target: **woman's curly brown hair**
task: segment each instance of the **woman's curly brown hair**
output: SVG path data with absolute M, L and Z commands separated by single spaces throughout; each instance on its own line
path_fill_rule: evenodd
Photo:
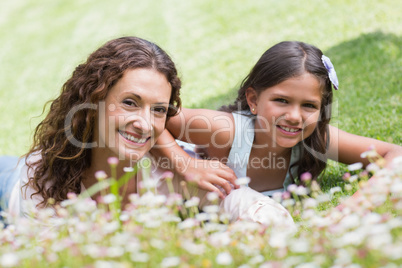
M 66 199 L 69 192 L 80 193 L 82 176 L 83 172 L 91 166 L 91 150 L 89 144 L 93 142 L 94 128 L 97 110 L 88 108 L 105 99 L 109 91 L 123 75 L 126 70 L 138 68 L 152 68 L 165 75 L 172 88 L 167 118 L 174 116 L 182 104 L 179 95 L 181 84 L 175 65 L 167 53 L 155 44 L 137 37 L 121 37 L 108 42 L 91 54 L 86 62 L 77 66 L 69 80 L 63 85 L 60 96 L 51 103 L 49 112 L 43 121 L 36 127 L 32 146 L 25 156 L 25 161 L 28 167 L 33 173 L 25 187 L 29 185 L 37 191 L 32 195 L 41 195 L 44 201 L 38 205 L 46 206 L 50 197 L 57 203 Z M 38 153 L 41 157 L 37 162 L 30 162 L 28 157 Z M 80 146 L 73 144 L 71 140 L 79 141 Z M 77 109 L 77 107 L 85 107 L 88 109 Z M 74 115 L 69 118 L 69 112 Z

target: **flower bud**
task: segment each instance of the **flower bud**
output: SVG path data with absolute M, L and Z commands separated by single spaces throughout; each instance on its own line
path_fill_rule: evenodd
M 112 166 L 118 166 L 116 165 L 120 162 L 119 161 L 117 157 L 109 157 L 107 160 L 108 164 Z
M 305 182 L 309 182 L 312 178 L 312 177 L 311 173 L 307 172 L 304 173 L 300 175 L 302 176 L 300 177 L 301 181 Z

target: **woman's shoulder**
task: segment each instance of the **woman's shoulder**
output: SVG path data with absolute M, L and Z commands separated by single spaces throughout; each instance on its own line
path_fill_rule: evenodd
M 17 215 L 23 216 L 32 208 L 43 201 L 43 198 L 39 195 L 32 195 L 36 192 L 32 186 L 28 184 L 29 178 L 33 176 L 35 167 L 34 165 L 40 161 L 41 157 L 40 153 L 36 152 L 29 155 L 22 159 L 19 165 L 18 171 L 18 180 L 14 186 L 11 193 L 9 203 L 9 211 L 12 215 L 19 216 Z
M 43 201 L 43 197 L 39 194 L 34 194 L 38 191 L 29 183 L 31 177 L 33 177 L 38 164 L 41 162 L 42 156 L 41 151 L 37 151 L 26 156 L 24 165 L 21 167 L 19 179 L 19 185 L 17 185 L 18 189 L 17 193 L 18 193 L 21 211 L 22 213 L 26 212 L 28 207 L 35 207 Z M 45 184 L 46 189 L 52 185 L 50 181 Z
M 39 162 L 42 158 L 41 151 L 36 151 L 30 154 L 25 157 L 26 161 L 27 164 L 31 165 Z

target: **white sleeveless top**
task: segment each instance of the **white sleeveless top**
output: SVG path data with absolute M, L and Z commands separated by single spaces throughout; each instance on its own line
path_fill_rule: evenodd
M 254 141 L 254 117 L 251 113 L 243 112 L 244 113 L 233 112 L 232 114 L 234 118 L 235 128 L 235 133 L 233 142 L 226 165 L 232 168 L 238 178 L 245 177 L 247 176 L 247 168 L 252 145 Z M 283 192 L 289 185 L 293 183 L 289 170 L 288 171 L 285 178 L 283 184 L 283 188 L 262 192 L 262 194 L 269 196 L 276 192 Z M 293 147 L 292 149 L 290 162 L 289 167 L 300 159 L 301 147 L 300 149 L 301 144 L 300 143 Z M 297 170 L 292 168 L 292 174 L 295 179 L 297 176 Z

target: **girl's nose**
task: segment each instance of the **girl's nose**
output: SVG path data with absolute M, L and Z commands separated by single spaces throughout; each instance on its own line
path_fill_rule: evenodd
M 300 108 L 298 107 L 293 107 L 289 109 L 285 115 L 285 120 L 286 120 L 292 123 L 298 123 L 302 121 Z

